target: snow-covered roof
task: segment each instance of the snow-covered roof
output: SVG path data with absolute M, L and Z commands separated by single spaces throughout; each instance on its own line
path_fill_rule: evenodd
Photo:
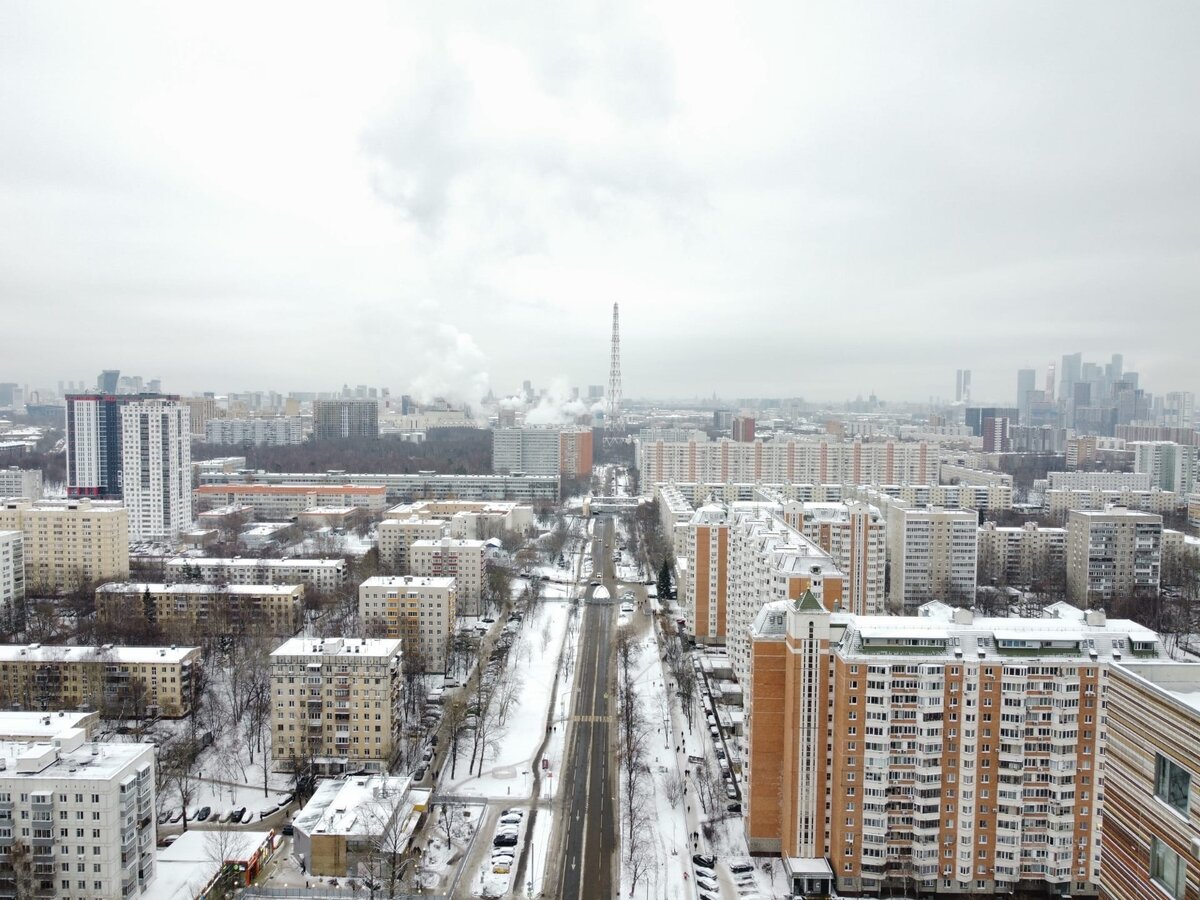
M 400 653 L 401 639 L 384 639 L 346 638 L 290 638 L 271 653 L 272 657 L 297 656 L 327 657 L 348 655 L 388 657 Z
M 111 582 L 99 586 L 96 590 L 100 593 L 133 594 L 142 594 L 148 591 L 152 594 L 175 594 L 179 595 L 224 594 L 254 596 L 265 596 L 269 595 L 286 596 L 303 592 L 303 585 L 251 585 L 237 584 L 221 585 L 190 583 L 135 583 Z
M 322 781 L 307 804 L 293 819 L 294 826 L 309 834 L 372 836 L 380 835 L 391 823 L 397 812 L 419 800 L 423 803 L 428 800 L 428 791 L 412 791 L 409 777 L 351 776 L 340 779 L 329 779 Z
M 0 645 L 0 662 L 17 661 L 109 661 L 117 663 L 136 664 L 182 662 L 200 650 L 196 647 L 163 646 L 133 647 L 107 645 L 99 646 L 89 646 L 43 645 L 35 643 L 27 645 L 11 644 Z
M 250 568 L 283 569 L 308 568 L 341 569 L 345 567 L 345 559 L 301 559 L 297 558 L 279 559 L 265 559 L 254 557 L 219 558 L 215 557 L 177 557 L 166 561 L 168 567 L 199 567 Z
M 429 588 L 440 588 L 445 589 L 455 586 L 456 582 L 454 576 L 374 576 L 363 581 L 359 587 L 392 587 L 400 589 Z

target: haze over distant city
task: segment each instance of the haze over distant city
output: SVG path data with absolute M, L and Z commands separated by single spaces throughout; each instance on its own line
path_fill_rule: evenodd
M 1105 3 L 701 6 L 683 2 L 591 4 L 525 2 L 487 10 L 464 4 L 323 6 L 7 4 L 0 14 L 0 225 L 6 238 L 0 294 L 10 315 L 4 374 L 35 386 L 116 367 L 162 377 L 164 390 L 333 389 L 348 381 L 468 400 L 558 375 L 574 386 L 606 381 L 611 302 L 621 302 L 625 395 L 795 396 L 834 400 L 872 392 L 887 400 L 952 398 L 954 369 L 973 369 L 975 398 L 1011 399 L 1016 367 L 1039 369 L 1073 351 L 1101 360 L 1118 351 L 1151 391 L 1200 389 L 1197 332 L 1200 124 L 1193 110 L 1200 63 L 1193 48 L 1200 12 L 1194 5 Z

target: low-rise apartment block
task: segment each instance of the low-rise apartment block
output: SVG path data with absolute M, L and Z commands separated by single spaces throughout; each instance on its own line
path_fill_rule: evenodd
M 393 507 L 387 511 L 387 518 L 401 520 L 414 519 L 438 520 L 448 524 L 450 537 L 469 539 L 486 539 L 499 536 L 506 531 L 524 533 L 535 524 L 535 514 L 531 506 L 505 501 L 484 502 L 465 500 L 422 500 Z
M 1048 473 L 1046 481 L 1049 489 L 1086 490 L 1130 490 L 1147 491 L 1151 489 L 1150 477 L 1149 473 L 1097 471 L 1057 471 Z
M 454 578 L 457 601 L 457 614 L 473 616 L 481 614 L 482 599 L 486 578 L 485 542 L 481 540 L 469 540 L 444 537 L 437 540 L 417 540 L 410 546 L 408 571 L 412 576 L 433 578 L 445 577 Z
M 752 669 L 747 694 L 748 759 L 745 828 L 751 852 L 780 853 L 796 872 L 827 866 L 841 894 L 883 896 L 892 891 L 981 896 L 1046 893 L 1092 896 L 1098 891 L 1104 781 L 1106 669 L 1123 658 L 1162 656 L 1157 635 L 1140 625 L 1062 603 L 1051 605 L 1041 619 L 987 618 L 937 602 L 925 605 L 917 616 L 859 616 L 830 614 L 815 597 L 806 595 L 798 601 L 773 602 L 762 609 L 754 625 Z
M 1104 805 L 1100 874 L 1101 894 L 1107 900 L 1161 900 L 1165 897 L 1180 900 L 1193 895 L 1188 883 L 1196 884 L 1196 850 L 1200 845 L 1200 711 L 1195 700 L 1200 694 L 1200 666 L 1182 663 L 1133 661 L 1111 667 L 1107 687 L 1107 717 L 1108 739 L 1105 770 Z
M 156 875 L 155 749 L 149 744 L 87 742 L 79 731 L 44 743 L 0 742 L 0 893 L 12 897 L 53 897 L 62 900 L 126 900 L 145 891 Z
M 1160 587 L 1162 554 L 1162 516 L 1119 507 L 1103 510 L 1072 510 L 1067 521 L 1067 585 L 1069 598 L 1078 605 L 1088 607 L 1103 604 L 1113 600 L 1156 595 Z
M 190 714 L 195 697 L 197 672 L 202 654 L 198 647 L 45 646 L 37 643 L 26 645 L 0 645 L 0 696 L 4 706 L 46 711 L 88 709 L 127 713 L 128 718 L 161 716 L 175 719 Z
M 262 585 L 288 585 L 303 584 L 316 591 L 329 593 L 346 584 L 346 559 L 297 559 L 178 557 L 164 563 L 164 577 L 170 582 L 198 582 L 211 584 Z
M 379 486 L 385 488 L 387 501 L 393 503 L 435 500 L 487 502 L 493 501 L 540 502 L 556 502 L 559 496 L 559 476 L 522 474 L 516 475 L 465 475 L 424 472 L 410 474 L 321 472 L 317 473 L 269 473 L 260 471 L 229 473 L 216 473 L 200 471 L 199 478 L 200 485 L 229 484 L 304 485 L 332 485 Z
M 1040 579 L 1065 578 L 1067 533 L 1065 528 L 1040 527 L 1032 521 L 1018 527 L 997 526 L 994 522 L 985 522 L 978 530 L 978 579 L 980 584 L 1029 585 Z
M 361 507 L 369 513 L 381 513 L 386 506 L 386 489 L 382 486 L 358 486 L 346 484 L 203 484 L 195 489 L 197 510 L 231 505 L 252 507 L 259 518 L 266 520 L 294 517 L 308 508 L 322 506 L 350 506 Z
M 101 584 L 96 590 L 96 610 L 99 620 L 106 625 L 134 619 L 157 629 L 164 635 L 189 640 L 201 637 L 241 634 L 249 631 L 281 637 L 295 634 L 303 626 L 305 590 L 304 584 L 282 585 L 126 583 Z
M 401 724 L 400 709 L 403 682 L 399 639 L 325 638 L 293 638 L 284 643 L 271 654 L 272 710 L 272 759 L 276 768 L 295 772 L 312 766 L 315 771 L 328 775 L 359 771 L 387 772 L 396 755 Z
M 405 654 L 419 661 L 424 671 L 445 672 L 449 642 L 453 633 L 457 596 L 455 578 L 446 577 L 377 576 L 366 580 L 359 586 L 359 619 L 368 630 L 403 640 Z
M 0 503 L 0 530 L 18 530 L 24 534 L 23 548 L 27 588 L 61 589 L 103 580 L 127 578 L 129 573 L 129 536 L 127 511 L 120 503 L 80 499 L 62 501 L 44 501 L 11 500 Z

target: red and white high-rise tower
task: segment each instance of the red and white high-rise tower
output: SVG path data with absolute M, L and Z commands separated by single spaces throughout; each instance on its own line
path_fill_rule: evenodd
M 619 315 L 619 303 L 613 303 L 613 317 L 611 347 L 610 370 L 608 392 L 606 400 L 606 429 L 619 429 L 623 424 L 621 409 L 621 381 L 620 358 Z

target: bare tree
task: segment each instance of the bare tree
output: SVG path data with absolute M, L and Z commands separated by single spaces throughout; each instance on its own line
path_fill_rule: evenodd
M 449 751 L 451 759 L 451 781 L 456 775 L 457 758 L 459 754 L 467 716 L 467 702 L 462 698 L 456 695 L 445 702 L 442 724 L 446 731 Z

